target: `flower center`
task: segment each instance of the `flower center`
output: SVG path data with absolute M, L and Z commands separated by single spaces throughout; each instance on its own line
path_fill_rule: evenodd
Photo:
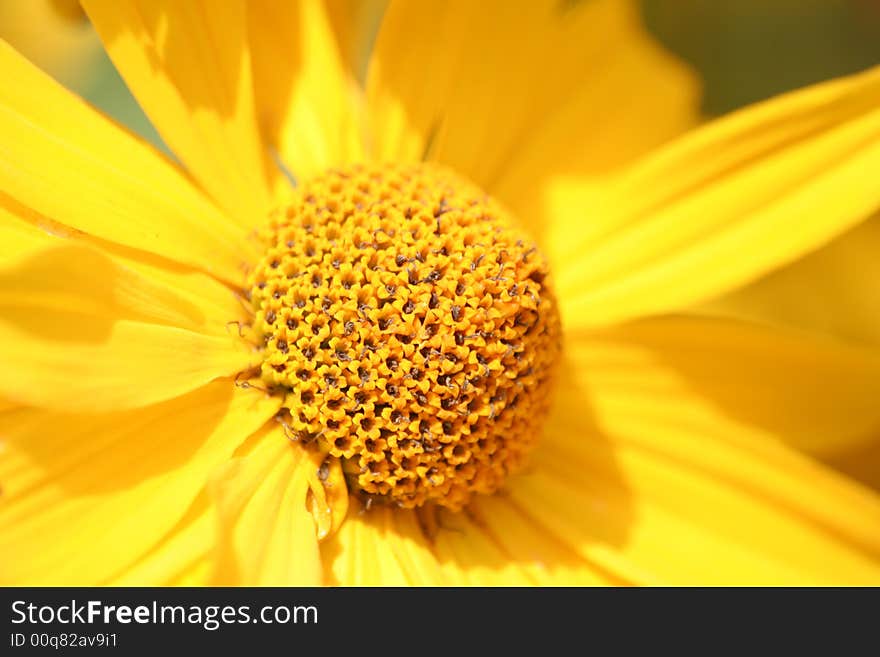
M 255 329 L 265 346 L 261 377 L 272 390 L 286 395 L 282 421 L 290 438 L 318 445 L 341 460 L 350 488 L 368 497 L 410 508 L 433 502 L 455 509 L 463 506 L 474 493 L 493 493 L 522 463 L 537 439 L 548 408 L 551 377 L 560 350 L 560 325 L 555 299 L 548 285 L 548 267 L 537 248 L 512 228 L 503 209 L 480 190 L 439 166 L 423 164 L 406 166 L 363 166 L 331 171 L 298 187 L 292 201 L 273 215 L 263 235 L 268 253 L 251 274 Z

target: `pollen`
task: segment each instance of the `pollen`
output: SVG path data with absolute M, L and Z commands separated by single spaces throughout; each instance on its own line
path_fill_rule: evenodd
M 265 351 L 260 376 L 270 390 L 286 397 L 280 418 L 290 439 L 313 445 L 340 459 L 350 490 L 372 502 L 385 502 L 409 508 L 431 503 L 461 509 L 475 493 L 494 493 L 510 474 L 520 469 L 540 436 L 541 423 L 548 410 L 553 373 L 560 351 L 560 322 L 546 262 L 539 250 L 514 228 L 505 210 L 488 195 L 445 168 L 419 163 L 408 166 L 376 165 L 334 170 L 299 185 L 291 202 L 273 213 L 261 236 L 267 255 L 250 273 L 255 332 Z

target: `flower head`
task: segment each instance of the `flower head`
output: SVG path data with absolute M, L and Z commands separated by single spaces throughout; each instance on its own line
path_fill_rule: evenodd
M 0 378 L 0 580 L 27 583 L 461 584 L 706 583 L 868 583 L 880 580 L 880 502 L 876 494 L 783 444 L 867 442 L 879 426 L 880 357 L 868 350 L 780 328 L 688 314 L 687 309 L 729 292 L 805 255 L 879 210 L 880 189 L 864 172 L 880 165 L 880 73 L 872 71 L 776 99 L 672 139 L 694 123 L 691 76 L 647 39 L 630 2 L 389 3 L 361 86 L 343 53 L 357 52 L 355 32 L 337 3 L 242 3 L 87 1 L 84 6 L 118 68 L 182 166 L 171 162 L 63 91 L 5 44 L 0 51 L 0 251 L 0 349 L 7 374 Z
M 272 393 L 286 396 L 280 419 L 290 437 L 343 461 L 351 491 L 406 508 L 434 503 L 460 510 L 475 493 L 493 494 L 511 471 L 521 468 L 538 435 L 549 406 L 551 376 L 559 356 L 560 334 L 558 310 L 549 285 L 547 263 L 532 244 L 506 224 L 504 212 L 478 189 L 431 165 L 380 166 L 333 171 L 303 184 L 294 194 L 294 200 L 271 219 L 265 239 L 266 255 L 252 272 L 250 298 L 255 310 L 254 330 L 265 351 L 260 375 Z

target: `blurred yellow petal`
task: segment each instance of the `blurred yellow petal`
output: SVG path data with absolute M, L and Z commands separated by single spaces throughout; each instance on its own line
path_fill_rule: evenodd
M 729 320 L 692 317 L 667 317 L 639 322 L 598 333 L 588 333 L 575 339 L 577 353 L 605 359 L 616 378 L 601 379 L 602 392 L 638 382 L 646 389 L 684 394 L 686 403 L 679 408 L 683 422 L 689 410 L 698 404 L 706 412 L 714 412 L 745 432 L 751 428 L 816 455 L 829 455 L 865 444 L 880 432 L 880 353 L 785 329 L 778 329 Z M 579 345 L 596 345 L 595 352 Z M 573 366 L 580 372 L 582 364 Z M 657 403 L 670 404 L 669 399 Z
M 214 579 L 216 584 L 263 586 L 320 585 L 322 572 L 314 521 L 306 506 L 310 474 L 314 469 L 314 461 L 302 447 L 288 440 L 279 425 L 275 424 L 254 439 L 250 451 L 233 459 L 214 473 L 209 490 L 217 510 L 218 526 L 217 552 Z
M 880 168 L 880 68 L 795 92 L 741 111 L 695 131 L 643 160 L 611 187 L 604 202 L 566 216 L 553 228 L 551 255 L 556 262 L 557 285 L 571 324 L 580 326 L 602 324 L 683 307 L 729 291 L 818 248 L 870 216 L 880 205 L 880 189 L 870 172 Z M 575 186 L 567 190 L 556 188 L 556 203 L 573 207 L 580 199 Z
M 735 360 L 750 336 L 735 338 L 735 330 L 720 323 L 681 319 L 650 320 L 569 343 L 568 377 L 560 388 L 557 409 L 531 470 L 512 483 L 510 496 L 544 526 L 592 561 L 635 582 L 683 584 L 875 584 L 880 582 L 880 497 L 779 443 L 788 431 L 809 431 L 811 418 L 820 423 L 842 413 L 808 393 L 820 386 L 815 380 L 826 371 L 820 349 L 816 374 L 805 364 L 800 372 L 785 367 L 798 350 L 780 345 L 781 364 L 769 363 L 757 371 L 770 377 L 773 366 L 790 375 L 785 389 L 774 393 L 755 375 L 748 380 L 778 403 L 779 418 L 772 417 L 770 403 L 752 408 L 755 397 L 738 376 Z M 844 400 L 847 395 L 833 390 L 838 381 L 831 378 L 828 393 Z M 713 343 L 719 348 L 712 362 L 705 345 Z M 804 387 L 800 379 L 813 379 Z
M 98 415 L 77 415 L 31 409 L 12 410 L 0 415 L 0 482 L 4 488 L 0 504 L 0 579 L 4 584 L 37 585 L 101 584 L 142 556 L 155 542 L 178 523 L 214 468 L 230 459 L 236 447 L 277 411 L 280 401 L 251 390 L 238 390 L 228 378 L 172 400 L 138 410 Z
M 17 213 L 12 212 L 0 203 L 0 267 L 4 268 L 17 264 L 36 253 L 57 244 L 63 243 L 60 238 L 55 237 L 49 233 L 29 223 Z
M 548 218 L 544 187 L 557 178 L 579 180 L 608 172 L 690 126 L 695 118 L 696 82 L 683 66 L 661 51 L 644 32 L 635 3 L 620 0 L 562 3 L 552 0 L 525 3 L 460 1 L 439 3 L 391 2 L 386 12 L 369 68 L 367 88 L 375 159 L 397 161 L 428 159 L 449 164 L 512 207 L 523 221 L 539 228 Z
M 112 242 L 159 255 L 236 282 L 241 278 L 241 263 L 254 255 L 253 246 L 246 241 L 245 232 L 224 216 L 199 193 L 176 168 L 151 147 L 122 130 L 61 87 L 12 50 L 7 44 L 0 43 L 0 116 L 0 204 L 11 211 L 10 205 L 23 206 L 40 217 Z
M 269 564 L 259 559 L 267 555 L 248 556 L 254 551 L 271 548 L 272 539 L 262 542 L 267 530 L 284 529 L 283 525 L 276 524 L 276 513 L 264 505 L 273 503 L 271 485 L 260 493 L 256 490 L 262 483 L 244 479 L 242 468 L 271 467 L 271 462 L 237 460 L 220 467 L 213 475 L 204 494 L 198 497 L 181 521 L 138 562 L 119 575 L 111 584 L 116 585 L 135 585 L 151 582 L 156 584 L 200 586 L 218 583 L 255 584 L 263 577 L 269 585 L 283 580 L 301 584 L 319 584 L 319 574 L 313 570 L 315 523 L 310 523 L 300 514 L 295 498 L 292 505 L 281 502 L 292 520 L 290 536 L 282 531 L 280 550 L 268 556 L 276 561 Z M 312 494 L 324 487 L 317 480 L 316 456 L 310 453 L 311 466 L 306 459 L 297 465 L 297 476 L 304 476 L 310 483 Z M 267 427 L 248 442 L 263 441 L 263 447 L 270 447 L 277 436 L 268 436 L 272 429 Z M 346 507 L 348 494 L 343 480 L 337 497 L 345 496 L 341 506 Z M 285 461 L 288 454 L 282 453 L 280 461 Z M 303 550 L 298 544 L 301 539 L 305 541 Z M 301 492 L 301 480 L 295 489 Z M 308 510 L 315 517 L 314 508 Z M 291 547 L 290 540 L 298 542 Z M 263 513 L 270 513 L 268 520 Z
M 260 120 L 278 151 L 280 159 L 298 178 L 314 175 L 326 168 L 362 159 L 363 151 L 359 120 L 359 91 L 342 58 L 323 2 L 317 0 L 283 3 L 266 0 L 248 2 L 248 27 L 253 58 L 255 87 Z
M 858 480 L 880 492 L 880 433 L 878 433 L 871 442 L 856 447 L 850 450 L 837 453 L 823 459 L 825 463 L 851 477 Z
M 56 0 L 0 0 L 0 37 L 44 71 L 65 84 L 82 86 L 89 83 L 94 74 L 94 65 L 101 51 L 99 39 L 76 2 L 60 2 Z
M 212 562 L 206 557 L 201 557 L 190 563 L 172 577 L 165 585 L 176 587 L 184 587 L 205 586 L 209 579 L 211 574 Z
M 387 0 L 324 0 L 340 52 L 343 61 L 353 79 L 361 81 L 365 73 L 369 58 L 371 48 L 386 8 Z
M 83 4 L 111 58 L 135 97 L 162 137 L 205 191 L 242 227 L 258 227 L 271 205 L 271 189 L 278 174 L 262 142 L 256 117 L 245 4 L 235 0 L 211 3 L 204 0 L 143 1 L 129 0 L 86 0 Z
M 212 514 L 206 494 L 203 490 L 177 524 L 145 550 L 139 559 L 116 573 L 106 583 L 110 586 L 207 586 L 211 582 L 213 563 L 212 559 L 216 538 L 216 520 Z
M 47 0 L 45 3 L 49 5 L 56 16 L 67 21 L 75 22 L 76 21 L 87 21 L 87 18 L 78 0 Z
M 115 262 L 98 250 L 79 244 L 62 244 L 32 253 L 16 265 L 0 269 L 0 352 L 7 373 L 0 379 L 0 395 L 23 404 L 73 411 L 91 412 L 140 407 L 177 396 L 223 376 L 230 376 L 248 368 L 258 358 L 234 330 L 221 334 L 220 320 L 208 321 L 205 314 L 214 312 L 211 305 L 199 303 L 193 295 L 179 295 L 174 289 Z
M 698 312 L 769 323 L 775 325 L 793 327 L 836 336 L 860 344 L 880 346 L 880 215 L 847 232 L 823 248 L 788 266 L 773 272 L 746 287 L 692 309 Z
M 751 321 L 829 336 L 869 348 L 876 348 L 880 343 L 880 259 L 880 217 L 875 216 L 818 251 L 735 292 L 693 308 L 693 312 Z M 871 429 L 867 427 L 860 440 L 838 440 L 823 450 L 823 443 L 815 444 L 808 440 L 789 440 L 792 444 L 846 474 L 880 490 L 880 425 Z M 869 369 L 877 357 L 866 353 L 861 356 L 864 370 Z M 864 398 L 865 403 L 876 407 L 879 393 L 875 391 L 873 398 Z M 832 389 L 841 381 L 832 379 L 827 386 Z M 846 431 L 847 422 L 843 421 L 841 431 Z
M 576 183 L 582 188 L 590 189 L 605 185 L 604 180 L 612 172 L 696 125 L 699 118 L 699 85 L 694 75 L 650 39 L 637 19 L 628 16 L 614 43 L 606 46 L 614 55 L 596 61 L 588 84 L 581 84 L 578 95 L 545 119 L 532 125 L 520 138 L 507 168 L 492 185 L 492 193 L 507 204 L 522 222 L 535 227 L 535 235 L 542 240 L 547 226 L 571 216 L 576 223 L 584 223 L 583 205 L 555 205 L 553 194 L 554 185 Z M 633 88 L 638 88 L 638 102 L 632 100 Z

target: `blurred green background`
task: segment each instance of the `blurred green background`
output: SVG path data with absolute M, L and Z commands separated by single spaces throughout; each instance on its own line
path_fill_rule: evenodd
M 880 0 L 642 0 L 643 12 L 649 28 L 666 47 L 690 63 L 702 75 L 705 93 L 703 107 L 706 115 L 713 116 L 790 89 L 880 64 Z M 127 91 L 106 56 L 97 48 L 87 59 L 87 71 L 62 75 L 63 81 L 110 115 L 158 144 L 160 139 Z M 17 14 L 33 12 L 38 5 L 75 8 L 74 0 L 0 0 L 0 34 L 9 38 L 15 23 L 28 20 Z M 86 32 L 90 29 L 74 10 L 67 11 L 66 25 Z
M 778 93 L 880 64 L 880 0 L 642 0 L 645 17 L 651 30 L 668 48 L 686 60 L 700 72 L 705 84 L 704 111 L 710 115 L 717 115 Z

